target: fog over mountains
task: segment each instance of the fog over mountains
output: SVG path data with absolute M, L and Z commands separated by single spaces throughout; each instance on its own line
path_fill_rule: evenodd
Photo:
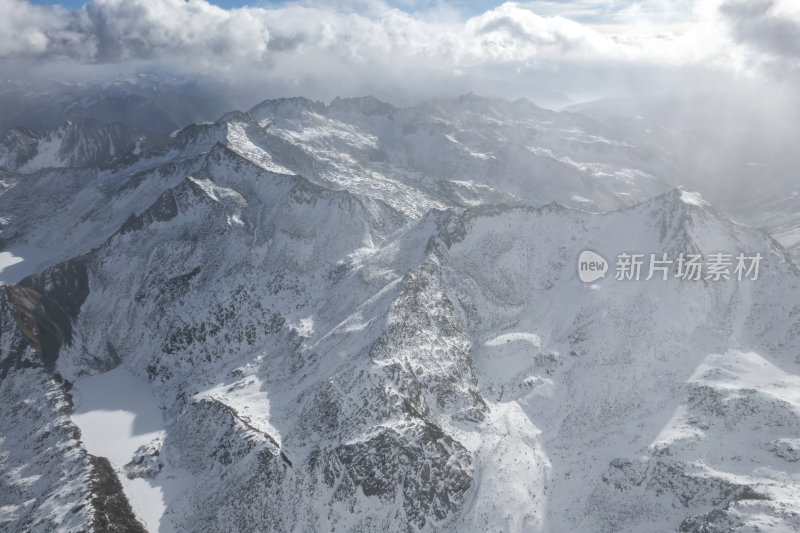
M 800 12 L 791 1 L 583 2 L 282 2 L 253 6 L 240 2 L 108 0 L 58 4 L 0 0 L 0 309 L 0 531 L 7 532 L 598 532 L 800 532 L 800 196 L 798 166 Z

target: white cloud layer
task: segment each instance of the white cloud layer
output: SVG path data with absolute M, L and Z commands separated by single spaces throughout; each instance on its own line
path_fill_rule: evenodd
M 418 93 L 469 89 L 520 97 L 528 91 L 563 91 L 578 98 L 604 94 L 648 92 L 689 83 L 700 85 L 769 76 L 795 83 L 800 72 L 800 8 L 795 0 L 655 0 L 608 2 L 580 0 L 568 3 L 539 0 L 523 3 L 507 3 L 466 20 L 459 20 L 445 4 L 437 3 L 436 11 L 410 13 L 389 7 L 379 0 L 293 4 L 272 8 L 251 7 L 225 10 L 201 0 L 93 0 L 77 11 L 31 5 L 24 0 L 0 0 L 0 57 L 9 65 L 92 65 L 105 68 L 148 68 L 200 73 L 241 82 L 263 84 L 288 92 L 327 97 L 326 90 L 348 93 Z

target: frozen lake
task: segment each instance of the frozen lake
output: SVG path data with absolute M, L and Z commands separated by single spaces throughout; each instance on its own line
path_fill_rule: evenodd
M 120 366 L 110 372 L 77 380 L 72 391 L 75 407 L 71 417 L 81 431 L 84 444 L 89 453 L 108 458 L 115 470 L 137 518 L 143 522 L 148 531 L 164 533 L 174 531 L 168 520 L 162 520 L 166 504 L 164 500 L 164 483 L 176 483 L 174 479 L 167 479 L 163 472 L 154 479 L 128 479 L 121 468 L 131 460 L 135 451 L 140 447 L 163 435 L 162 416 L 149 383 L 132 375 L 129 371 Z

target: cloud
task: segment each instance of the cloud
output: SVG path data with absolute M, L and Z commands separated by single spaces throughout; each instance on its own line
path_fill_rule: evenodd
M 738 0 L 726 2 L 721 8 L 721 12 L 726 16 L 733 27 L 733 34 L 741 42 L 753 44 L 762 50 L 778 56 L 800 57 L 800 8 L 796 10 L 788 9 L 789 3 L 777 3 L 771 0 L 750 0 L 746 2 Z
M 0 9 L 8 16 L 0 24 L 5 37 L 0 43 L 0 57 L 24 56 L 53 59 L 62 58 L 84 63 L 107 63 L 168 57 L 177 58 L 224 58 L 235 61 L 261 62 L 265 58 L 269 40 L 269 31 L 259 9 L 242 9 L 226 10 L 200 0 L 95 0 L 86 4 L 81 10 L 72 11 L 34 6 L 22 0 L 0 0 Z
M 798 57 L 797 10 L 792 11 L 789 2 L 730 0 L 720 6 L 720 0 L 657 0 L 608 2 L 582 0 L 566 3 L 538 0 L 524 4 L 508 2 L 465 20 L 446 2 L 410 1 L 406 12 L 380 0 L 289 3 L 281 6 L 223 9 L 203 0 L 93 0 L 79 10 L 35 6 L 23 0 L 0 0 L 0 57 L 7 65 L 24 63 L 32 69 L 66 65 L 103 70 L 150 69 L 203 74 L 282 92 L 328 98 L 331 93 L 401 93 L 417 95 L 491 88 L 490 93 L 507 92 L 506 96 L 523 96 L 535 88 L 566 92 L 578 98 L 629 91 L 655 91 L 664 87 L 739 76 L 759 76 L 775 70 L 776 61 Z
M 599 25 L 640 24 L 644 22 L 661 25 L 684 20 L 691 14 L 694 3 L 692 0 L 619 0 L 612 2 L 605 0 L 574 0 L 567 2 L 556 0 L 529 0 L 521 4 L 536 13 L 545 16 L 559 15 L 581 23 L 592 25 Z
M 49 8 L 32 5 L 27 2 L 16 0 L 0 0 L 0 11 L 3 15 L 0 19 L 0 57 L 36 57 L 46 54 L 55 47 L 62 47 L 73 48 L 82 37 L 80 33 L 73 32 L 69 28 L 70 13 L 57 7 Z
M 549 58 L 588 57 L 598 57 L 612 53 L 616 45 L 612 40 L 587 27 L 560 16 L 544 17 L 515 4 L 507 3 L 467 21 L 465 28 L 465 38 L 476 47 L 476 57 L 486 60 L 526 60 L 545 57 Z

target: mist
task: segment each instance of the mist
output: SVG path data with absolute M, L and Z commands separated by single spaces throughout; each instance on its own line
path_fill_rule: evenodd
M 435 97 L 453 97 L 470 91 L 486 97 L 525 98 L 544 108 L 578 111 L 599 119 L 641 120 L 686 133 L 681 137 L 691 174 L 685 177 L 686 184 L 725 204 L 762 189 L 793 187 L 793 169 L 799 164 L 792 148 L 800 120 L 800 10 L 789 0 L 751 2 L 707 0 L 673 3 L 652 1 L 615 3 L 613 9 L 597 1 L 504 3 L 477 14 L 465 14 L 458 4 L 413 2 L 392 5 L 379 0 L 355 2 L 290 2 L 224 10 L 204 0 L 94 0 L 75 10 L 34 5 L 22 0 L 0 0 L 0 73 L 7 82 L 33 90 L 57 92 L 65 87 L 101 83 L 142 72 L 202 80 L 204 105 L 185 119 L 208 120 L 230 108 L 246 109 L 265 98 L 300 95 L 327 102 L 338 96 L 372 95 L 402 107 Z

